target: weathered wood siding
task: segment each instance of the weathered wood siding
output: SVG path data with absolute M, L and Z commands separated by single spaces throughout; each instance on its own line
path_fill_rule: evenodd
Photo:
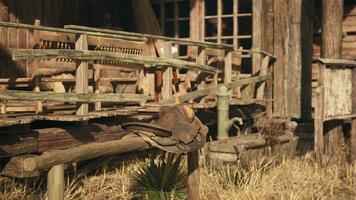
M 353 2 L 344 5 L 343 33 L 344 32 L 342 39 L 342 59 L 356 60 L 356 1 L 354 4 Z M 313 56 L 314 61 L 320 57 L 321 32 L 321 8 L 316 6 L 316 12 L 314 24 L 314 33 Z M 312 84 L 313 92 L 314 94 L 317 85 L 318 73 L 318 67 L 317 63 L 314 63 L 312 69 Z M 314 101 L 312 102 L 313 106 L 314 106 Z
M 324 72 L 324 107 L 325 117 L 331 117 L 352 114 L 352 69 L 348 68 L 326 68 Z

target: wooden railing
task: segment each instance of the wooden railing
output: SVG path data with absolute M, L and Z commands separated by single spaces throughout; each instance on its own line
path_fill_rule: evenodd
M 268 100 L 269 111 L 273 109 L 270 103 L 273 99 L 271 95 L 272 81 L 266 81 L 271 79 L 271 65 L 275 57 L 263 51 L 239 49 L 231 45 L 174 38 L 154 35 L 70 25 L 60 28 L 54 28 L 45 26 L 0 22 L 0 29 L 25 29 L 33 36 L 33 41 L 25 48 L 16 47 L 6 44 L 3 49 L 15 63 L 27 63 L 25 78 L 13 73 L 8 74 L 5 69 L 10 66 L 2 66 L 0 83 L 5 89 L 1 96 L 3 100 L 2 113 L 18 111 L 33 111 L 30 109 L 11 109 L 8 105 L 15 99 L 25 99 L 34 101 L 33 112 L 44 113 L 49 110 L 54 110 L 48 102 L 56 101 L 54 97 L 64 96 L 60 102 L 71 102 L 64 99 L 76 99 L 77 105 L 76 112 L 77 116 L 87 116 L 92 108 L 88 103 L 94 103 L 94 111 L 101 111 L 112 107 L 105 104 L 106 102 L 123 104 L 121 102 L 138 103 L 142 106 L 144 102 L 155 99 L 156 103 L 163 104 L 172 103 L 176 96 L 180 95 L 179 99 L 182 103 L 187 101 L 196 105 L 203 105 L 210 102 L 215 102 L 215 94 L 219 84 L 228 85 L 231 90 L 231 102 L 243 102 L 243 99 L 254 100 Z M 257 74 L 241 74 L 241 58 L 248 54 L 261 54 L 263 57 L 260 70 Z M 63 85 L 67 92 L 72 92 L 66 98 L 63 92 L 56 94 L 41 90 L 41 84 L 58 83 Z M 185 58 L 178 59 L 175 49 L 177 45 L 185 45 L 196 49 Z M 164 49 L 153 49 L 151 40 L 159 40 L 163 45 Z M 31 89 L 34 93 L 21 91 L 17 94 L 10 89 L 20 90 L 23 86 L 27 90 Z M 104 89 L 116 93 L 129 93 L 128 96 L 109 94 Z M 165 51 L 164 57 L 157 57 L 155 51 Z M 62 73 L 76 74 L 66 77 L 60 77 Z M 111 84 L 113 88 L 103 88 L 105 84 Z M 199 97 L 203 98 L 198 101 L 193 100 Z M 156 73 L 162 70 L 162 75 Z M 129 96 L 133 99 L 128 100 Z

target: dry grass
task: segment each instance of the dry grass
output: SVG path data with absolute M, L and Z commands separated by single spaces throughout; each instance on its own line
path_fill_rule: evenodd
M 240 199 L 288 199 L 292 200 L 303 199 L 332 199 L 339 200 L 356 199 L 356 164 L 351 165 L 336 163 L 323 168 L 318 168 L 311 159 L 299 158 L 274 158 L 270 159 L 262 158 L 262 159 L 246 162 L 242 162 L 222 166 L 206 167 L 202 169 L 200 193 L 203 199 L 211 200 Z M 87 176 L 78 176 L 74 179 L 68 180 L 66 191 L 66 199 L 132 199 L 133 193 L 129 191 L 132 183 L 129 172 L 135 169 L 135 165 L 123 165 L 114 171 L 107 171 L 103 170 L 95 175 Z M 45 183 L 39 182 L 17 182 L 13 181 L 6 189 L 0 193 L 0 199 L 45 199 Z

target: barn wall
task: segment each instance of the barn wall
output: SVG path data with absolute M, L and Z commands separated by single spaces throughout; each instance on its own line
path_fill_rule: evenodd
M 7 22 L 14 22 L 19 23 L 34 24 L 36 19 L 40 20 L 41 25 L 55 27 L 62 27 L 67 24 L 72 24 L 97 27 L 117 28 L 132 31 L 134 31 L 134 23 L 128 19 L 134 19 L 130 16 L 131 4 L 129 0 L 47 0 L 0 0 L 0 21 Z M 0 77 L 27 77 L 29 72 L 28 68 L 29 64 L 25 61 L 13 62 L 9 50 L 13 48 L 34 48 L 33 35 L 32 31 L 23 29 L 7 28 L 0 27 Z

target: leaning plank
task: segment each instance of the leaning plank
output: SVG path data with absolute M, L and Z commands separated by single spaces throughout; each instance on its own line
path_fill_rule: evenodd
M 142 137 L 137 136 L 133 136 L 129 138 L 124 138 L 120 140 L 104 142 L 100 143 L 92 143 L 69 149 L 54 151 L 43 154 L 37 157 L 28 158 L 24 160 L 24 171 L 33 171 L 42 169 L 46 169 L 50 167 L 58 164 L 76 162 L 90 159 L 102 156 L 106 156 L 116 154 L 124 153 L 132 151 L 144 150 L 152 148 Z
M 17 49 L 13 54 L 13 59 L 16 60 L 42 59 L 63 59 L 86 60 L 93 60 L 112 61 L 116 61 L 128 63 L 147 65 L 162 66 L 181 68 L 186 68 L 194 70 L 198 70 L 210 73 L 215 74 L 217 73 L 217 69 L 209 66 L 181 60 L 169 58 L 152 57 L 148 56 L 131 55 L 127 55 L 118 53 L 103 51 L 72 50 L 68 50 L 48 49 L 44 50 L 34 49 Z
M 149 98 L 148 96 L 139 94 L 117 93 L 105 94 L 83 93 L 64 93 L 42 92 L 22 91 L 14 90 L 9 90 L 5 91 L 0 91 L 0 99 L 11 100 L 39 100 L 44 101 L 67 102 L 87 102 L 91 103 L 96 102 L 131 102 L 142 103 L 146 102 Z
M 271 75 L 263 75 L 265 76 L 260 76 L 239 80 L 232 82 L 228 83 L 220 84 L 216 86 L 188 93 L 178 97 L 179 102 L 183 102 L 208 95 L 208 94 L 217 92 L 219 87 L 224 86 L 229 90 L 236 87 L 246 85 L 252 84 L 264 81 L 271 79 Z M 165 104 L 171 104 L 176 102 L 178 100 L 175 98 L 174 98 L 166 100 L 160 101 L 160 103 Z

